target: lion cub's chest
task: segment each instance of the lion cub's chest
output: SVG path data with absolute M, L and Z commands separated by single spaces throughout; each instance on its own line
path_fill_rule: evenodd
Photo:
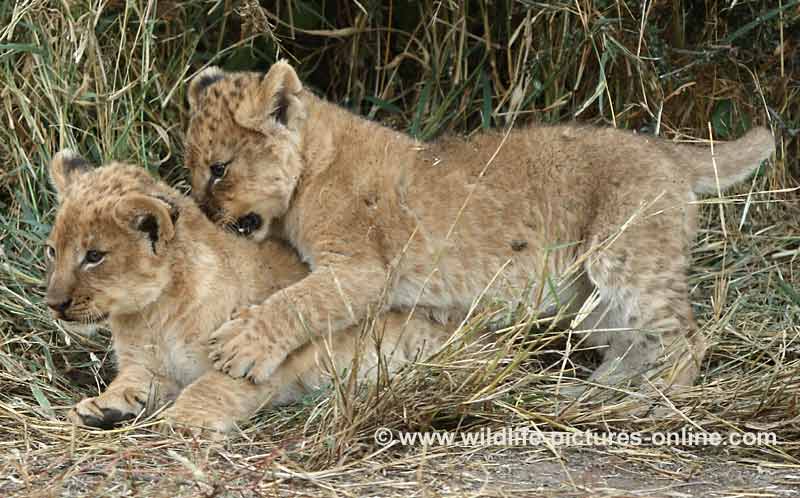
M 201 341 L 193 334 L 188 334 L 166 347 L 161 359 L 164 368 L 169 378 L 174 379 L 181 388 L 186 387 L 212 368 L 212 364 L 208 358 L 208 348 L 205 341 Z
M 152 323 L 147 327 L 151 332 L 148 339 L 143 333 L 140 344 L 136 348 L 141 361 L 143 356 L 148 369 L 158 376 L 175 383 L 178 389 L 182 389 L 196 380 L 213 367 L 208 357 L 207 337 L 219 325 L 214 321 L 210 320 L 202 313 L 192 313 L 182 317 L 171 317 L 157 324 Z

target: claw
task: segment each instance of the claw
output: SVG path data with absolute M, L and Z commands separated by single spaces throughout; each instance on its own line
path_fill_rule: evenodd
M 244 375 L 241 376 L 250 378 L 250 374 L 252 370 L 255 366 L 255 361 L 251 361 L 248 366 L 244 369 L 243 374 Z
M 232 366 L 231 364 L 233 360 L 233 358 L 229 358 L 228 360 L 224 362 L 221 369 L 219 369 L 228 375 L 230 371 Z

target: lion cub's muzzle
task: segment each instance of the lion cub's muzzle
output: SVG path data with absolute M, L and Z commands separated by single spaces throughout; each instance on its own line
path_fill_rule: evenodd
M 95 311 L 86 310 L 86 306 L 82 306 L 81 303 L 75 304 L 74 300 L 70 297 L 66 297 L 62 294 L 48 293 L 46 303 L 53 317 L 64 322 L 86 324 L 94 324 L 102 322 L 108 318 L 108 314 Z
M 195 192 L 192 192 L 192 196 L 201 210 L 209 219 L 215 223 L 219 223 L 224 213 L 215 201 L 213 197 L 207 194 L 199 195 Z
M 58 296 L 52 297 L 48 295 L 46 302 L 52 313 L 56 318 L 63 320 L 68 320 L 66 313 L 70 307 L 72 303 L 72 298 L 65 298 L 62 296 Z
M 248 237 L 261 228 L 263 224 L 263 218 L 259 215 L 255 213 L 250 213 L 240 218 L 230 225 L 230 228 L 238 234 L 243 236 Z

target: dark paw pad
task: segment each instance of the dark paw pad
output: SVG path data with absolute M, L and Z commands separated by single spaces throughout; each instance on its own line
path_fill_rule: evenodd
M 115 409 L 102 408 L 103 416 L 104 417 L 100 418 L 90 415 L 81 415 L 81 419 L 86 426 L 99 428 L 105 430 L 112 429 L 120 425 L 124 422 L 134 418 L 136 414 L 130 413 L 125 413 Z

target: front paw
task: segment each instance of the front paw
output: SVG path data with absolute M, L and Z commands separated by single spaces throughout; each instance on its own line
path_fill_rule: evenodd
M 209 358 L 214 362 L 214 368 L 234 378 L 246 378 L 254 383 L 261 383 L 268 379 L 286 357 L 286 352 L 276 344 L 274 340 L 257 329 L 253 320 L 240 319 L 230 320 L 213 333 L 209 342 L 210 350 Z
M 79 402 L 69 413 L 67 417 L 73 424 L 81 426 L 104 429 L 111 429 L 125 422 L 134 418 L 144 409 L 146 401 L 143 395 L 131 389 L 125 389 L 119 392 L 104 393 L 97 397 L 87 398 Z
M 229 417 L 212 413 L 205 408 L 191 407 L 176 405 L 166 410 L 161 414 L 160 429 L 162 433 L 177 433 L 189 437 L 201 437 L 213 440 L 222 440 L 225 436 L 234 426 L 234 421 Z

